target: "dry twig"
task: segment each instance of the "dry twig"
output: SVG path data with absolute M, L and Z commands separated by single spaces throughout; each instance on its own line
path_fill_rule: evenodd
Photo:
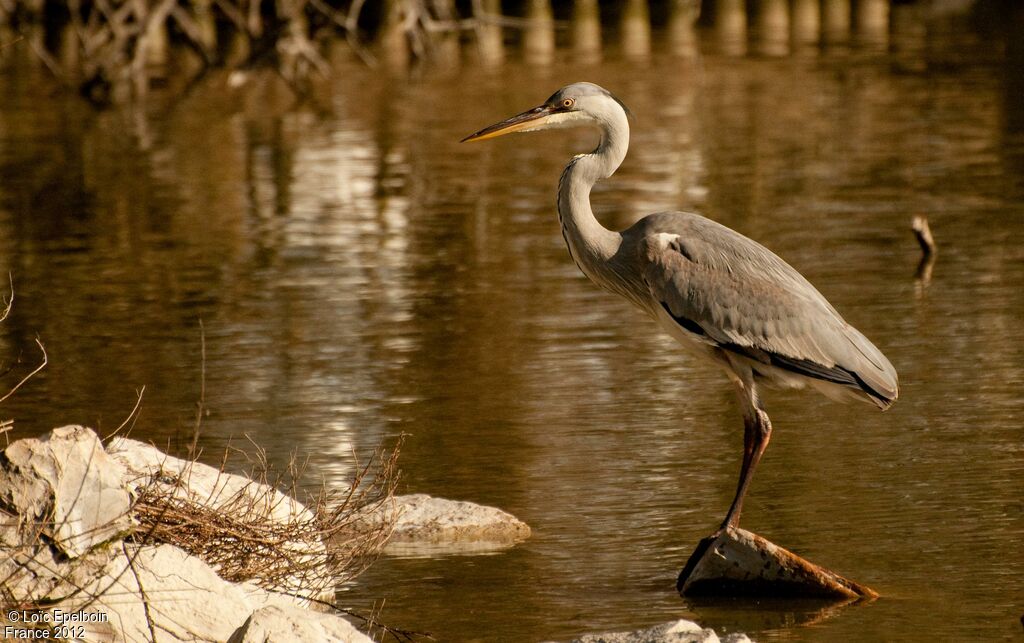
M 257 464 L 248 483 L 236 488 L 218 482 L 216 495 L 203 498 L 187 493 L 189 471 L 173 476 L 163 471 L 139 490 L 133 513 L 147 534 L 147 541 L 172 543 L 211 564 L 223 578 L 232 581 L 250 581 L 268 590 L 299 594 L 307 598 L 319 597 L 329 586 L 353 579 L 374 561 L 392 532 L 393 520 L 368 520 L 368 516 L 386 517 L 398 476 L 398 447 L 389 453 L 379 449 L 367 464 L 357 469 L 351 483 L 343 493 L 323 487 L 307 504 L 307 512 L 297 510 L 288 496 L 275 491 L 286 481 L 285 490 L 295 493 L 302 470 L 293 466 L 286 475 L 272 480 L 262 450 L 257 450 Z
M 144 384 L 138 392 L 137 390 L 137 400 L 132 410 L 122 423 L 112 432 L 103 438 L 103 442 L 109 442 L 109 440 L 115 436 L 127 425 L 131 422 L 131 425 L 128 432 L 130 433 L 137 419 L 146 387 Z
M 192 439 L 188 453 L 190 458 L 195 457 L 199 439 L 201 422 L 205 411 L 206 371 L 206 353 L 205 330 L 201 317 L 199 320 L 200 331 L 201 353 L 200 394 L 197 404 L 195 421 Z
M 14 294 L 13 277 L 11 273 L 9 273 L 10 291 L 10 297 L 4 297 L 4 308 L 2 312 L 0 312 L 0 322 L 4 322 L 9 315 L 14 301 Z
M 4 402 L 29 380 L 43 369 L 48 363 L 48 357 L 45 348 L 40 340 L 37 336 L 35 340 L 42 353 L 42 361 L 36 368 L 24 377 L 12 388 L 4 395 L 0 399 L 0 403 Z
M 25 376 L 6 393 L 0 399 L 0 404 L 8 399 L 22 386 L 46 366 L 48 362 L 48 357 L 45 348 L 37 335 L 35 341 L 42 353 L 42 361 L 38 366 Z M 14 302 L 15 294 L 12 275 L 9 272 L 10 294 L 9 298 L 4 296 L 4 307 L 0 315 L 0 322 L 5 321 L 10 313 Z M 9 420 L 0 425 L 0 433 L 4 433 L 10 428 L 10 424 L 14 421 Z

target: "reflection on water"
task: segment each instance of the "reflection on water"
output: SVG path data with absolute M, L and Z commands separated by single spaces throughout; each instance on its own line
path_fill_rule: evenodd
M 715 4 L 715 18 L 714 22 L 717 48 L 723 54 L 737 56 L 743 56 L 746 52 L 747 25 L 746 0 L 719 0 Z
M 804 46 L 817 43 L 820 35 L 820 19 L 819 0 L 793 0 L 791 7 L 792 39 L 795 46 Z
M 581 61 L 592 64 L 600 62 L 601 50 L 601 35 L 600 8 L 597 0 L 579 0 L 573 3 L 572 30 L 572 41 L 574 50 Z
M 526 16 L 527 23 L 523 31 L 523 50 L 527 61 L 537 65 L 546 65 L 552 61 L 555 53 L 555 30 L 551 4 L 549 0 L 528 0 Z
M 651 48 L 650 19 L 647 0 L 625 0 L 622 10 L 621 26 L 622 52 L 624 56 L 636 62 L 642 61 L 648 58 Z
M 508 552 L 482 556 L 382 559 L 343 600 L 360 608 L 385 599 L 385 621 L 435 633 L 443 640 L 565 638 L 589 630 L 628 629 L 684 616 L 766 640 L 995 639 L 1019 636 L 1024 508 L 1020 499 L 1024 313 L 1024 125 L 1019 44 L 965 31 L 931 34 L 893 7 L 892 53 L 859 44 L 866 18 L 855 16 L 849 46 L 736 59 L 747 42 L 747 15 L 729 15 L 722 0 L 698 58 L 677 56 L 667 30 L 653 33 L 642 65 L 607 56 L 599 68 L 556 49 L 546 67 L 509 60 L 498 68 L 468 65 L 448 76 L 403 80 L 349 63 L 316 101 L 300 104 L 268 77 L 233 95 L 214 77 L 180 101 L 137 112 L 91 112 L 72 99 L 53 99 L 38 68 L 8 67 L 0 84 L 0 270 L 14 273 L 18 299 L 0 337 L 0 356 L 30 358 L 37 332 L 50 354 L 51 366 L 0 408 L 20 437 L 72 421 L 114 429 L 147 386 L 136 436 L 163 443 L 189 431 L 200 384 L 199 318 L 207 331 L 206 405 L 201 441 L 210 454 L 247 433 L 280 463 L 294 450 L 310 459 L 310 478 L 342 485 L 358 455 L 405 431 L 404 489 L 502 506 L 532 524 L 535 538 Z M 715 525 L 732 496 L 742 431 L 730 387 L 720 374 L 690 360 L 636 311 L 587 283 L 566 256 L 553 211 L 554 185 L 566 159 L 594 143 L 588 131 L 510 138 L 477 147 L 456 143 L 464 134 L 540 101 L 561 84 L 585 78 L 615 90 L 636 113 L 632 151 L 618 174 L 594 189 L 595 210 L 609 226 L 623 227 L 654 209 L 694 208 L 765 243 L 795 265 L 889 356 L 901 374 L 901 401 L 887 414 L 797 393 L 767 397 L 777 430 L 747 501 L 745 526 L 882 591 L 883 599 L 868 605 L 683 601 L 673 594 L 674 579 L 692 546 Z M 913 214 L 926 213 L 941 248 L 928 288 L 915 284 L 918 250 L 909 225 Z M 787 20 L 794 44 L 835 28 L 838 18 L 800 16 L 796 2 Z
M 821 10 L 822 14 L 822 25 L 823 37 L 827 43 L 832 44 L 844 42 L 848 39 L 851 27 L 852 9 L 850 0 L 822 0 Z

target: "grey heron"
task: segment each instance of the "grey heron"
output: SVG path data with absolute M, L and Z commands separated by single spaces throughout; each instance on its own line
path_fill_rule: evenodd
M 761 385 L 789 388 L 813 387 L 836 399 L 869 401 L 885 411 L 898 396 L 897 373 L 887 358 L 861 333 L 845 321 L 830 303 L 797 271 L 762 245 L 720 224 L 694 213 L 660 212 L 646 216 L 621 233 L 607 229 L 594 217 L 589 196 L 595 182 L 610 177 L 625 159 L 629 140 L 628 109 L 607 90 L 585 81 L 563 87 L 542 104 L 468 136 L 462 141 L 479 141 L 511 133 L 588 125 L 599 128 L 601 139 L 594 152 L 575 156 L 564 169 L 558 185 L 557 211 L 562 233 L 572 260 L 591 281 L 637 305 L 691 353 L 722 368 L 735 386 L 744 418 L 744 451 L 735 497 L 718 532 L 738 526 L 744 498 L 756 468 L 768 444 L 773 429 L 758 392 Z

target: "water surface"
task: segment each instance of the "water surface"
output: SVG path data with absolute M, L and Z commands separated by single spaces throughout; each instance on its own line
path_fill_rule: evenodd
M 72 422 L 110 431 L 121 424 L 146 386 L 133 436 L 178 448 L 190 435 L 203 376 L 199 319 L 206 331 L 205 405 L 200 444 L 211 454 L 248 436 L 282 464 L 293 451 L 309 459 L 309 483 L 345 484 L 354 459 L 406 433 L 401 489 L 500 506 L 531 524 L 535 537 L 513 550 L 489 555 L 381 559 L 341 600 L 363 610 L 381 602 L 384 621 L 457 641 L 565 639 L 586 631 L 635 628 L 682 617 L 768 641 L 1019 639 L 1024 596 L 1024 504 L 1021 499 L 1024 348 L 1024 112 L 1019 54 L 989 34 L 947 33 L 884 47 L 815 48 L 785 57 L 731 56 L 711 43 L 698 58 L 676 58 L 659 30 L 650 56 L 638 62 L 610 54 L 598 65 L 563 56 L 542 67 L 519 62 L 390 75 L 342 61 L 335 82 L 304 104 L 261 76 L 247 90 L 228 92 L 216 77 L 180 100 L 157 99 L 146 109 L 98 113 L 53 91 L 42 70 L 7 61 L 0 88 L 0 270 L 13 273 L 17 301 L 0 337 L 0 356 L 21 360 L 7 382 L 34 363 L 37 334 L 49 353 L 50 366 L 0 407 L 19 438 Z M 556 180 L 567 158 L 594 145 L 592 132 L 558 132 L 460 146 L 461 136 L 539 102 L 560 85 L 584 78 L 614 90 L 636 113 L 630 155 L 616 176 L 594 188 L 594 209 L 607 226 L 621 228 L 653 210 L 691 208 L 749 235 L 787 259 L 887 354 L 901 375 L 901 400 L 885 415 L 866 405 L 843 406 L 811 393 L 768 393 L 767 404 L 777 430 L 747 500 L 743 526 L 880 590 L 882 600 L 855 606 L 766 601 L 700 602 L 677 597 L 673 583 L 692 546 L 718 523 L 732 498 L 743 430 L 730 386 L 720 373 L 690 359 L 638 312 L 588 283 L 568 258 L 553 213 Z M 928 214 L 941 249 L 928 285 L 914 278 L 919 253 L 908 226 L 914 213 Z

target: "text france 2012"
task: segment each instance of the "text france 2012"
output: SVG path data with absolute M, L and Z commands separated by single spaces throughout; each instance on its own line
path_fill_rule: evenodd
M 2 629 L 4 639 L 23 640 L 68 640 L 84 638 L 88 630 L 87 625 L 93 623 L 108 623 L 108 615 L 101 611 L 69 611 L 57 609 L 42 611 L 14 609 L 9 609 L 6 614 L 6 620 Z

